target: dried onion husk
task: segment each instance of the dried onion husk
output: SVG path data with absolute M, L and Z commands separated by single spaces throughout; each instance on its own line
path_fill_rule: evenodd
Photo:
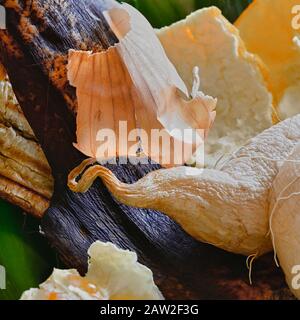
M 189 159 L 203 141 L 212 125 L 215 115 L 216 100 L 198 91 L 196 86 L 190 96 L 186 86 L 167 57 L 153 29 L 147 20 L 135 9 L 127 4 L 123 4 L 118 7 L 107 11 L 104 14 L 111 28 L 119 39 L 119 43 L 104 52 L 94 53 L 86 51 L 77 51 L 71 50 L 69 54 L 68 77 L 71 84 L 76 87 L 78 100 L 77 121 L 77 148 L 86 155 L 101 161 L 119 156 L 135 156 L 141 147 L 143 154 L 164 165 L 182 164 Z M 116 147 L 107 148 L 107 153 L 100 153 L 99 130 L 107 129 L 119 135 L 119 121 L 126 121 L 128 132 L 137 129 L 146 133 L 128 143 L 128 149 L 124 150 L 124 144 L 117 140 Z M 170 156 L 164 159 L 161 150 L 162 146 L 151 149 L 149 138 L 153 129 L 163 130 L 171 139 Z M 176 147 L 176 142 L 182 142 L 184 146 L 180 153 Z M 184 136 L 183 132 L 187 129 L 193 129 L 194 134 Z

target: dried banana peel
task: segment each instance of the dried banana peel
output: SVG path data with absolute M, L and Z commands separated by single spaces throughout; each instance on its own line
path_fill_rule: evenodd
M 40 218 L 48 206 L 53 190 L 53 179 L 51 175 L 51 170 L 43 152 L 34 135 L 14 96 L 10 83 L 6 80 L 0 82 L 0 196 L 3 198 L 20 207 L 24 210 Z

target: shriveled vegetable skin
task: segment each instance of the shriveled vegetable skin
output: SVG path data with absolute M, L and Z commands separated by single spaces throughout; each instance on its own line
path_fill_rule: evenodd
M 278 262 L 285 273 L 287 283 L 294 294 L 300 300 L 300 257 L 299 253 L 300 237 L 299 229 L 300 221 L 299 208 L 300 182 L 300 143 L 298 143 L 290 157 L 284 162 L 273 184 L 272 190 L 270 193 L 270 223 L 274 248 L 276 254 L 278 258 Z
M 49 205 L 49 201 L 52 195 L 53 189 L 53 179 L 51 175 L 51 170 L 42 150 L 35 137 L 23 113 L 14 96 L 11 86 L 7 80 L 0 81 L 0 197 L 20 207 L 27 212 L 37 217 L 42 217 Z
M 264 257 L 255 268 L 254 287 L 249 286 L 248 271 L 245 267 L 245 258 L 229 254 L 209 246 L 199 243 L 186 234 L 178 225 L 163 215 L 157 212 L 129 208 L 116 202 L 99 180 L 85 195 L 79 195 L 66 190 L 66 176 L 69 170 L 78 164 L 83 158 L 71 145 L 75 140 L 75 118 L 72 110 L 76 105 L 75 92 L 67 83 L 65 66 L 68 49 L 99 50 L 106 48 L 116 40 L 103 21 L 101 11 L 109 1 L 93 0 L 71 0 L 65 1 L 43 0 L 11 1 L 0 1 L 7 8 L 7 30 L 0 33 L 1 59 L 7 70 L 20 103 L 47 156 L 56 181 L 55 195 L 51 207 L 43 218 L 41 223 L 46 236 L 59 253 L 67 267 L 75 267 L 82 271 L 86 271 L 87 250 L 94 241 L 99 240 L 113 242 L 121 248 L 127 248 L 137 252 L 141 262 L 153 270 L 156 282 L 166 298 L 181 299 L 225 298 L 230 299 L 271 299 L 286 296 L 283 275 L 273 266 L 272 257 Z M 122 181 L 130 183 L 136 181 L 150 171 L 160 167 L 149 165 L 144 167 L 123 165 L 111 168 Z M 20 27 L 23 20 L 28 21 L 27 28 Z
M 282 164 L 282 161 L 286 161 L 300 140 L 300 114 L 274 126 L 252 139 L 244 146 L 230 156 L 219 168 L 211 169 L 204 169 L 181 167 L 160 170 L 152 172 L 134 184 L 125 184 L 121 182 L 106 168 L 99 166 L 93 166 L 84 173 L 81 179 L 70 186 L 73 191 L 85 192 L 86 188 L 96 176 L 102 178 L 108 188 L 117 199 L 124 204 L 136 207 L 158 210 L 163 212 L 176 221 L 190 234 L 197 239 L 231 252 L 248 256 L 260 256 L 272 250 L 273 248 L 270 236 L 270 213 L 269 192 Z

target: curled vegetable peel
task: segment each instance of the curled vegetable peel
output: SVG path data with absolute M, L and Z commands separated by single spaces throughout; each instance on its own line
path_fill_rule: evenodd
M 121 202 L 129 206 L 155 209 L 166 214 L 176 221 L 191 235 L 201 241 L 209 243 L 228 251 L 240 254 L 258 256 L 272 250 L 272 243 L 269 230 L 269 193 L 273 182 L 281 166 L 283 161 L 287 159 L 300 139 L 300 115 L 279 124 L 265 131 L 256 137 L 229 158 L 220 168 L 212 169 L 203 169 L 180 167 L 160 170 L 152 172 L 134 184 L 126 184 L 119 181 L 110 170 L 98 165 L 90 167 L 84 171 L 92 160 L 88 160 L 70 174 L 69 179 L 69 187 L 75 192 L 85 192 L 97 177 L 101 178 L 112 194 Z M 82 174 L 81 179 L 76 182 L 76 177 Z
M 87 156 L 101 160 L 119 156 L 136 156 L 137 150 L 141 147 L 145 155 L 164 165 L 180 165 L 186 162 L 203 142 L 215 118 L 216 99 L 199 92 L 198 75 L 195 74 L 195 85 L 190 96 L 186 86 L 167 57 L 153 29 L 146 19 L 130 5 L 124 4 L 107 11 L 104 14 L 111 28 L 119 39 L 119 43 L 104 52 L 94 53 L 86 51 L 77 51 L 71 50 L 69 54 L 68 77 L 71 84 L 76 87 L 78 100 L 77 121 L 77 142 L 76 147 Z M 112 142 L 118 148 L 108 147 L 106 153 L 100 153 L 102 136 L 102 129 L 119 134 L 120 130 L 120 122 L 126 121 L 127 131 L 143 130 L 147 137 L 151 137 L 152 129 L 163 130 L 171 139 L 170 158 L 168 162 L 164 160 L 159 148 L 150 148 L 148 139 L 143 135 L 136 134 L 140 140 L 140 145 L 136 139 L 130 139 L 127 150 L 123 150 L 124 144 L 118 138 Z M 176 142 L 181 142 L 186 147 L 190 146 L 187 152 L 174 152 Z M 186 129 L 194 130 L 195 134 L 184 135 Z

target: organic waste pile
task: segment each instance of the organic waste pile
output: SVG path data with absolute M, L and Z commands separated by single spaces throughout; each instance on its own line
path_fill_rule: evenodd
M 300 124 L 300 17 L 297 24 L 297 0 L 254 0 L 233 25 L 228 21 L 217 7 L 208 5 L 169 26 L 154 30 L 137 10 L 126 3 L 104 12 L 104 17 L 118 40 L 118 44 L 98 53 L 81 50 L 69 50 L 67 76 L 70 84 L 75 87 L 78 100 L 77 113 L 77 148 L 89 158 L 69 174 L 68 186 L 74 192 L 85 193 L 99 176 L 113 196 L 121 203 L 137 208 L 146 208 L 160 211 L 174 220 L 193 238 L 233 253 L 248 257 L 250 280 L 254 261 L 263 255 L 274 250 L 274 262 L 283 269 L 288 285 L 295 296 L 300 299 L 299 287 L 295 278 L 300 261 L 299 249 L 300 237 L 297 204 L 299 194 Z M 41 217 L 49 206 L 54 184 L 49 165 L 14 95 L 8 79 L 5 74 L 1 83 L 0 119 L 0 196 L 37 217 Z M 179 166 L 171 162 L 170 168 L 153 171 L 132 185 L 123 183 L 106 167 L 95 165 L 98 127 L 116 129 L 119 120 L 126 120 L 132 129 L 137 128 L 146 130 L 166 128 L 171 133 L 175 121 L 178 128 L 201 128 L 205 142 L 204 156 L 199 152 L 186 154 Z M 21 299 L 163 299 L 162 295 L 154 283 L 151 270 L 137 263 L 136 254 L 118 249 L 113 245 L 96 242 L 89 250 L 91 259 L 87 276 L 82 278 L 75 270 L 55 270 L 51 277 L 37 289 L 24 292 Z M 167 1 L 155 1 L 159 12 L 159 6 L 164 2 L 163 10 L 170 13 L 166 19 L 170 23 L 193 10 L 198 1 L 178 1 L 178 6 L 167 9 Z M 156 11 L 149 11 L 149 18 L 154 26 L 162 26 Z M 145 15 L 147 2 L 136 1 L 137 6 Z M 235 6 L 228 17 L 232 22 L 238 15 Z M 145 153 L 164 166 L 161 156 Z M 192 141 L 183 141 L 195 150 L 200 146 Z M 240 1 L 240 12 L 248 1 Z M 128 277 L 121 279 L 120 274 L 125 270 Z M 178 137 L 170 135 L 174 144 Z M 229 10 L 222 3 L 224 14 Z M 122 108 L 118 108 L 116 101 L 121 102 Z M 120 153 L 107 156 L 124 156 Z M 111 67 L 96 68 L 106 64 Z M 145 148 L 142 138 L 140 146 Z M 106 89 L 97 91 L 98 86 Z

